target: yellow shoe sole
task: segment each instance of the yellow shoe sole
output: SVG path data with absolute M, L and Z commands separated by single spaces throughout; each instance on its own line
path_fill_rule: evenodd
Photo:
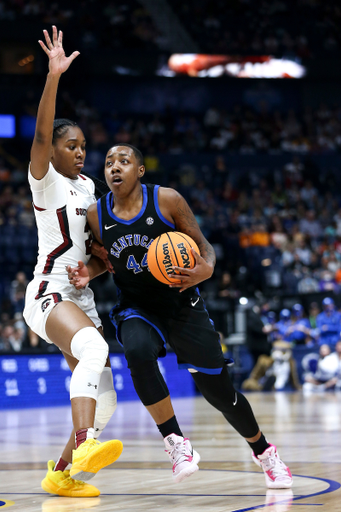
M 88 453 L 86 457 L 73 463 L 70 472 L 71 477 L 78 480 L 86 481 L 93 477 L 99 470 L 115 462 L 121 454 L 123 449 L 123 445 L 121 441 L 117 440 L 113 440 L 104 442 L 99 445 Z
M 83 488 L 79 488 L 71 489 L 63 489 L 62 487 L 58 486 L 46 476 L 41 483 L 41 486 L 44 491 L 50 494 L 66 497 L 96 497 L 100 495 L 100 491 L 95 487 L 93 485 L 85 484 Z

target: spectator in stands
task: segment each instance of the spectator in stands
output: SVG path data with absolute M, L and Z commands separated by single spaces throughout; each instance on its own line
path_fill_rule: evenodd
M 311 180 L 306 180 L 304 184 L 304 185 L 300 191 L 300 195 L 301 199 L 305 202 L 306 206 L 310 209 L 314 209 L 316 205 L 317 195 L 317 191 L 313 184 Z
M 337 341 L 335 348 L 335 352 L 330 353 L 330 345 L 322 345 L 320 348 L 319 357 L 316 364 L 316 370 L 309 372 L 305 376 L 305 383 L 302 389 L 306 392 L 317 391 L 325 391 L 331 389 L 341 389 L 341 341 Z M 310 367 L 313 368 L 312 359 L 309 359 Z
M 289 309 L 285 308 L 280 311 L 280 318 L 278 322 L 276 323 L 274 327 L 276 340 L 282 340 L 287 341 L 287 332 L 291 324 L 291 313 Z
M 259 246 L 266 247 L 270 245 L 270 238 L 269 233 L 268 233 L 264 224 L 259 223 L 252 226 L 250 238 L 250 245 L 253 246 Z
M 11 282 L 10 293 L 10 298 L 13 308 L 13 313 L 22 313 L 24 306 L 25 293 L 28 281 L 24 272 L 20 271 L 16 274 L 15 279 Z
M 257 304 L 247 310 L 246 317 L 246 343 L 253 360 L 253 365 L 255 365 L 260 355 L 264 355 L 269 356 L 271 351 L 271 345 L 268 339 L 268 334 L 272 328 L 267 317 L 267 314 L 269 310 L 269 303 L 267 301 L 261 305 Z
M 21 332 L 16 332 L 16 331 L 12 324 L 8 324 L 3 327 L 2 331 L 1 340 L 2 350 L 5 352 L 20 352 L 22 344 Z
M 309 267 L 302 266 L 301 271 L 301 275 L 298 281 L 297 286 L 297 292 L 300 294 L 306 294 L 310 293 L 319 292 L 320 290 L 320 286 L 319 282 L 311 273 L 308 268 Z M 314 252 L 312 255 L 313 256 Z
M 292 313 L 292 319 L 291 324 L 288 328 L 285 334 L 286 340 L 291 342 L 297 345 L 302 345 L 310 343 L 312 339 L 311 330 L 310 324 L 308 319 L 304 317 L 304 309 L 301 304 L 297 303 L 292 308 L 291 315 Z
M 311 329 L 316 329 L 317 327 L 317 317 L 320 312 L 320 309 L 317 302 L 311 302 L 309 306 L 309 308 L 308 317 Z
M 313 239 L 318 238 L 322 236 L 323 232 L 320 222 L 316 219 L 316 215 L 314 210 L 308 210 L 306 213 L 305 218 L 299 222 L 299 229 L 302 234 L 307 235 Z
M 309 266 L 311 262 L 312 251 L 308 245 L 305 236 L 300 236 L 302 237 L 299 237 L 296 244 L 296 248 L 294 250 L 294 256 L 295 260 L 306 266 Z
M 322 385 L 333 377 L 333 375 L 330 375 L 329 369 L 324 367 L 322 363 L 325 357 L 331 353 L 331 349 L 329 345 L 325 344 L 321 344 L 319 349 L 319 353 L 310 353 L 305 355 L 302 360 L 302 367 L 304 370 L 303 379 L 304 377 L 303 392 L 309 392 L 314 390 L 323 389 L 318 386 Z
M 316 321 L 316 325 L 318 330 L 319 336 L 319 345 L 327 344 L 333 349 L 338 340 L 341 329 L 341 315 L 335 308 L 335 303 L 333 299 L 327 296 L 322 302 L 323 311 L 317 316 Z

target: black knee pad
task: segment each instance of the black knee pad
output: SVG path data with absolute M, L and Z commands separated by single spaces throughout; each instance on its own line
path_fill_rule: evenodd
M 163 342 L 155 329 L 145 321 L 139 318 L 133 318 L 124 321 L 120 326 L 120 333 L 123 345 L 125 357 L 128 364 L 128 368 L 136 367 L 145 364 L 149 361 L 156 361 L 160 354 L 163 348 Z
M 146 361 L 145 363 L 129 368 L 135 389 L 142 403 L 146 406 L 152 405 L 160 401 L 169 396 L 169 391 L 165 381 L 160 371 L 156 360 L 154 361 Z

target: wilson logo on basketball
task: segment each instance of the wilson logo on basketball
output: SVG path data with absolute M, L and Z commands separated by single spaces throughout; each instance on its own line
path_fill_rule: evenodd
M 185 246 L 184 243 L 179 243 L 181 244 L 177 244 L 177 246 L 179 249 L 180 254 L 182 259 L 183 264 L 183 268 L 191 268 L 190 260 L 189 255 Z
M 194 256 L 191 251 L 192 247 L 200 256 L 199 248 L 193 239 L 186 234 L 174 231 L 161 234 L 146 247 L 148 248 L 147 259 L 148 267 L 151 273 L 156 279 L 165 284 L 181 284 L 181 270 L 174 271 L 172 267 L 179 267 L 179 269 L 185 269 L 184 274 L 189 269 L 194 268 L 196 261 Z M 174 274 L 179 275 L 178 279 Z
M 162 246 L 162 247 L 164 258 L 162 262 L 164 266 L 167 273 L 168 274 L 172 274 L 172 263 L 169 250 L 169 246 L 168 243 L 164 243 Z

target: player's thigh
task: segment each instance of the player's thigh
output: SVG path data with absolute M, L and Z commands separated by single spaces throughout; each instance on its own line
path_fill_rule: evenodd
M 224 357 L 219 339 L 219 335 L 212 324 L 207 311 L 203 305 L 198 303 L 193 307 L 184 307 L 178 314 L 177 318 L 168 319 L 168 342 L 176 354 L 180 368 L 184 368 L 191 367 L 209 373 L 220 371 L 224 364 Z
M 153 361 L 163 354 L 165 339 L 160 329 L 157 329 L 155 325 L 149 319 L 140 317 L 139 319 L 135 317 L 124 320 L 119 328 L 120 339 L 124 349 L 125 356 L 128 362 L 128 367 L 140 364 L 144 361 Z
M 73 337 L 78 331 L 86 327 L 96 327 L 90 319 L 76 304 L 70 301 L 62 301 L 56 305 L 50 313 L 46 321 L 46 333 L 50 340 L 64 352 L 71 355 L 70 344 Z

